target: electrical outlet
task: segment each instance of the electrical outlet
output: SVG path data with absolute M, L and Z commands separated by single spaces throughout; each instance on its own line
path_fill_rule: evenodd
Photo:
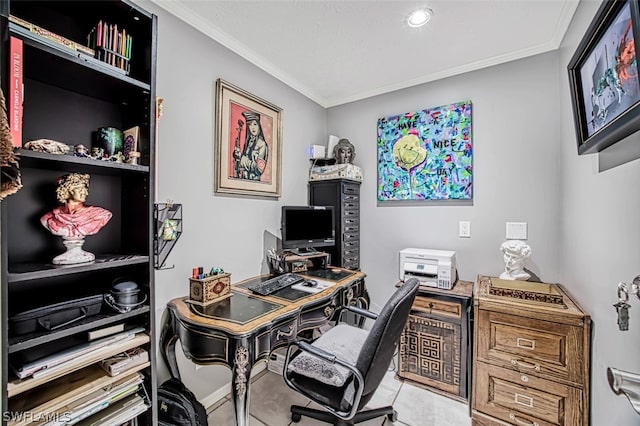
M 506 238 L 510 239 L 527 240 L 527 222 L 506 222 Z
M 468 221 L 460 221 L 459 224 L 459 237 L 462 238 L 470 238 L 471 236 L 470 226 L 470 222 Z

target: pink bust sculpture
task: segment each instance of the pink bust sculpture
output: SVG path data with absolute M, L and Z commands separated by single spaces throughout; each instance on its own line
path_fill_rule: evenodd
M 66 264 L 81 263 L 94 260 L 94 254 L 80 250 L 85 236 L 96 234 L 112 217 L 112 213 L 104 208 L 84 204 L 88 195 L 90 175 L 86 174 L 72 173 L 59 178 L 56 193 L 58 201 L 63 204 L 55 208 L 50 212 L 42 216 L 40 220 L 43 226 L 49 230 L 52 234 L 63 237 L 67 252 L 53 259 L 53 264 Z M 70 253 L 73 247 L 74 251 Z

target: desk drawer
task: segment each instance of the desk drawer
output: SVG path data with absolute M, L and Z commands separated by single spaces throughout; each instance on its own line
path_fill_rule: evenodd
M 582 328 L 559 323 L 550 322 L 524 317 L 483 310 L 479 310 L 479 316 L 476 323 L 482 326 L 486 333 L 480 333 L 477 346 L 478 358 L 524 373 L 542 376 L 553 379 L 560 379 L 578 383 L 583 382 L 583 332 Z
M 459 303 L 447 301 L 441 299 L 421 296 L 417 296 L 412 307 L 412 311 L 417 311 L 435 315 L 440 315 L 452 318 L 456 318 L 460 319 L 462 316 L 462 305 Z
M 288 342 L 292 340 L 296 337 L 297 333 L 297 321 L 294 319 L 286 322 L 280 325 L 271 331 L 271 347 L 273 348 Z
M 336 307 L 339 305 L 337 297 L 336 295 L 334 298 L 322 304 L 311 307 L 302 311 L 299 319 L 298 332 L 307 329 L 319 327 L 326 324 L 332 317 L 336 311 Z
M 483 413 L 515 425 L 563 426 L 576 425 L 581 425 L 580 409 L 583 405 L 583 393 L 580 389 L 570 386 L 524 374 L 518 372 L 480 362 L 475 364 L 476 372 L 476 381 L 473 386 L 474 392 L 474 408 Z

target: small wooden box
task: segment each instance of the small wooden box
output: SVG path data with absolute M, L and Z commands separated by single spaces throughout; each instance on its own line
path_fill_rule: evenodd
M 189 301 L 196 304 L 205 305 L 218 301 L 230 296 L 230 278 L 231 274 L 227 273 L 213 275 L 200 279 L 190 278 L 190 284 Z

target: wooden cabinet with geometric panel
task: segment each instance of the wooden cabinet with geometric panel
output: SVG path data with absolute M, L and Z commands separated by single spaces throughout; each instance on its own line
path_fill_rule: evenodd
M 466 401 L 468 397 L 470 384 L 471 334 L 471 310 L 473 283 L 458 280 L 452 289 L 446 290 L 422 286 L 414 302 L 400 342 L 398 376 L 417 382 L 455 399 Z

